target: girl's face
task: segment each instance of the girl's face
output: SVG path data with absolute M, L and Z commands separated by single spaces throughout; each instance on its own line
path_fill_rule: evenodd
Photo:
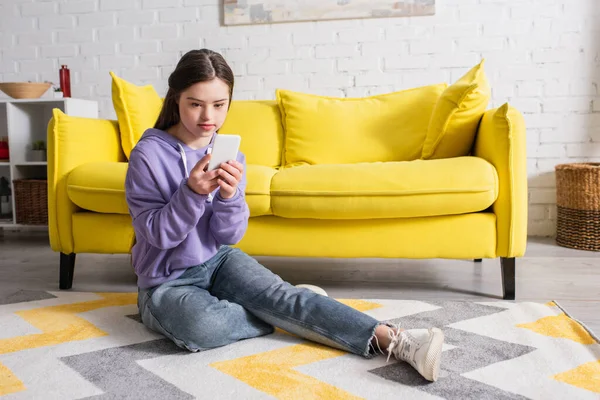
M 222 126 L 226 118 L 230 99 L 229 92 L 229 86 L 222 80 L 217 77 L 209 81 L 200 82 L 193 85 L 181 93 L 179 99 L 178 104 L 181 123 L 186 130 L 195 138 L 210 137 Z

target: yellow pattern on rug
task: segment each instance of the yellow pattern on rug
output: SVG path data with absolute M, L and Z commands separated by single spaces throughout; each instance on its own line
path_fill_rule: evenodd
M 214 368 L 235 378 L 246 383 L 256 389 L 262 391 L 279 399 L 310 399 L 314 398 L 325 399 L 357 399 L 359 398 L 332 385 L 323 382 L 294 370 L 295 367 L 341 356 L 348 353 L 342 351 L 311 343 L 306 343 L 236 359 L 210 364 Z
M 347 352 L 312 343 L 305 343 L 271 351 L 231 360 L 209 364 L 214 368 L 244 382 L 254 388 L 280 399 L 331 399 L 354 400 L 359 398 L 341 389 L 294 370 L 296 367 L 348 354 Z M 339 301 L 360 311 L 365 311 L 381 307 L 383 307 L 379 304 L 362 300 L 347 299 Z
M 553 378 L 558 381 L 564 382 L 571 385 L 594 392 L 600 393 L 600 360 L 581 365 L 578 367 L 568 371 L 555 375 Z
M 596 343 L 593 337 L 578 323 L 563 313 L 558 315 L 545 317 L 531 323 L 520 324 L 516 325 L 517 327 L 524 328 L 545 336 L 568 339 L 582 344 L 589 345 Z
M 90 311 L 105 307 L 130 305 L 137 303 L 137 293 L 97 293 L 101 299 L 69 304 L 65 304 L 15 312 L 31 325 L 43 332 L 4 339 L 0 339 L 0 354 L 4 354 L 29 349 L 60 344 L 68 342 L 86 340 L 107 335 L 107 333 L 99 329 L 88 321 L 76 315 L 76 314 Z M 25 386 L 21 382 L 8 368 L 0 364 L 0 395 L 25 390 Z
M 8 394 L 13 393 L 19 392 L 25 390 L 25 386 L 23 385 L 22 381 L 17 378 L 8 368 L 1 364 L 0 365 L 0 397 Z

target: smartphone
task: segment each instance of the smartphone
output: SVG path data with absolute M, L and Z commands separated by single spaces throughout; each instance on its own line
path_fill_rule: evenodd
M 241 136 L 237 135 L 223 134 L 217 134 L 215 137 L 211 153 L 211 159 L 207 169 L 208 171 L 216 169 L 223 163 L 225 163 L 231 160 L 236 160 L 238 154 L 241 141 Z

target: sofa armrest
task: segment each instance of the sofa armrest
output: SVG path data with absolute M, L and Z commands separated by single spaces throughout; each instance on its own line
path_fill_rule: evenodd
M 488 161 L 496 168 L 499 180 L 499 192 L 498 197 L 492 207 L 497 219 L 497 255 L 501 257 L 519 257 L 525 253 L 527 237 L 527 222 L 528 200 L 526 146 L 526 130 L 523 115 L 516 109 L 506 104 L 496 109 L 489 110 L 485 113 L 480 124 L 475 142 L 474 155 Z
M 107 161 L 121 162 L 126 160 L 121 145 L 117 121 L 68 116 L 58 109 L 53 109 L 53 116 L 48 125 L 47 139 L 48 147 L 48 218 L 50 242 L 52 250 L 68 254 L 73 252 L 74 244 L 72 233 L 72 214 L 78 210 L 77 206 L 70 201 L 67 192 L 67 177 L 73 169 L 88 162 Z

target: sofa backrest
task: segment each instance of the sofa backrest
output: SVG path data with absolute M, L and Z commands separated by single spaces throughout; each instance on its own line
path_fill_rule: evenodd
M 368 162 L 407 161 L 418 159 L 421 155 L 431 116 L 437 101 L 448 85 L 444 83 L 362 98 L 338 98 L 294 92 L 287 90 L 277 90 L 277 98 L 282 112 L 283 124 L 285 131 L 283 165 L 288 166 L 322 164 L 342 164 Z
M 336 164 L 368 162 L 407 161 L 418 159 L 458 157 L 468 155 L 475 138 L 477 126 L 487 106 L 491 93 L 483 68 L 483 61 L 452 85 L 442 83 L 362 98 L 337 98 L 283 90 L 276 90 L 276 100 L 234 100 L 220 134 L 238 134 L 242 137 L 241 150 L 246 156 L 247 163 L 272 167 L 286 167 L 308 164 Z M 118 119 L 123 151 L 127 157 L 145 130 L 153 126 L 163 101 L 150 85 L 136 86 L 112 74 L 113 80 L 113 101 Z
M 281 115 L 277 102 L 272 100 L 242 101 L 233 100 L 226 121 L 219 131 L 223 134 L 237 134 L 242 137 L 241 146 L 241 151 L 245 154 L 247 163 L 272 167 L 280 166 L 284 135 L 281 120 Z
M 283 143 L 283 131 L 280 112 L 277 102 L 272 100 L 244 101 L 233 100 L 226 120 L 219 132 L 225 134 L 238 134 L 242 137 L 241 150 L 245 155 L 247 163 L 275 167 L 280 166 Z M 151 85 L 139 86 L 120 78 L 111 72 L 112 80 L 112 98 L 119 124 L 122 147 L 127 157 L 146 129 L 153 127 L 159 115 L 163 101 Z

